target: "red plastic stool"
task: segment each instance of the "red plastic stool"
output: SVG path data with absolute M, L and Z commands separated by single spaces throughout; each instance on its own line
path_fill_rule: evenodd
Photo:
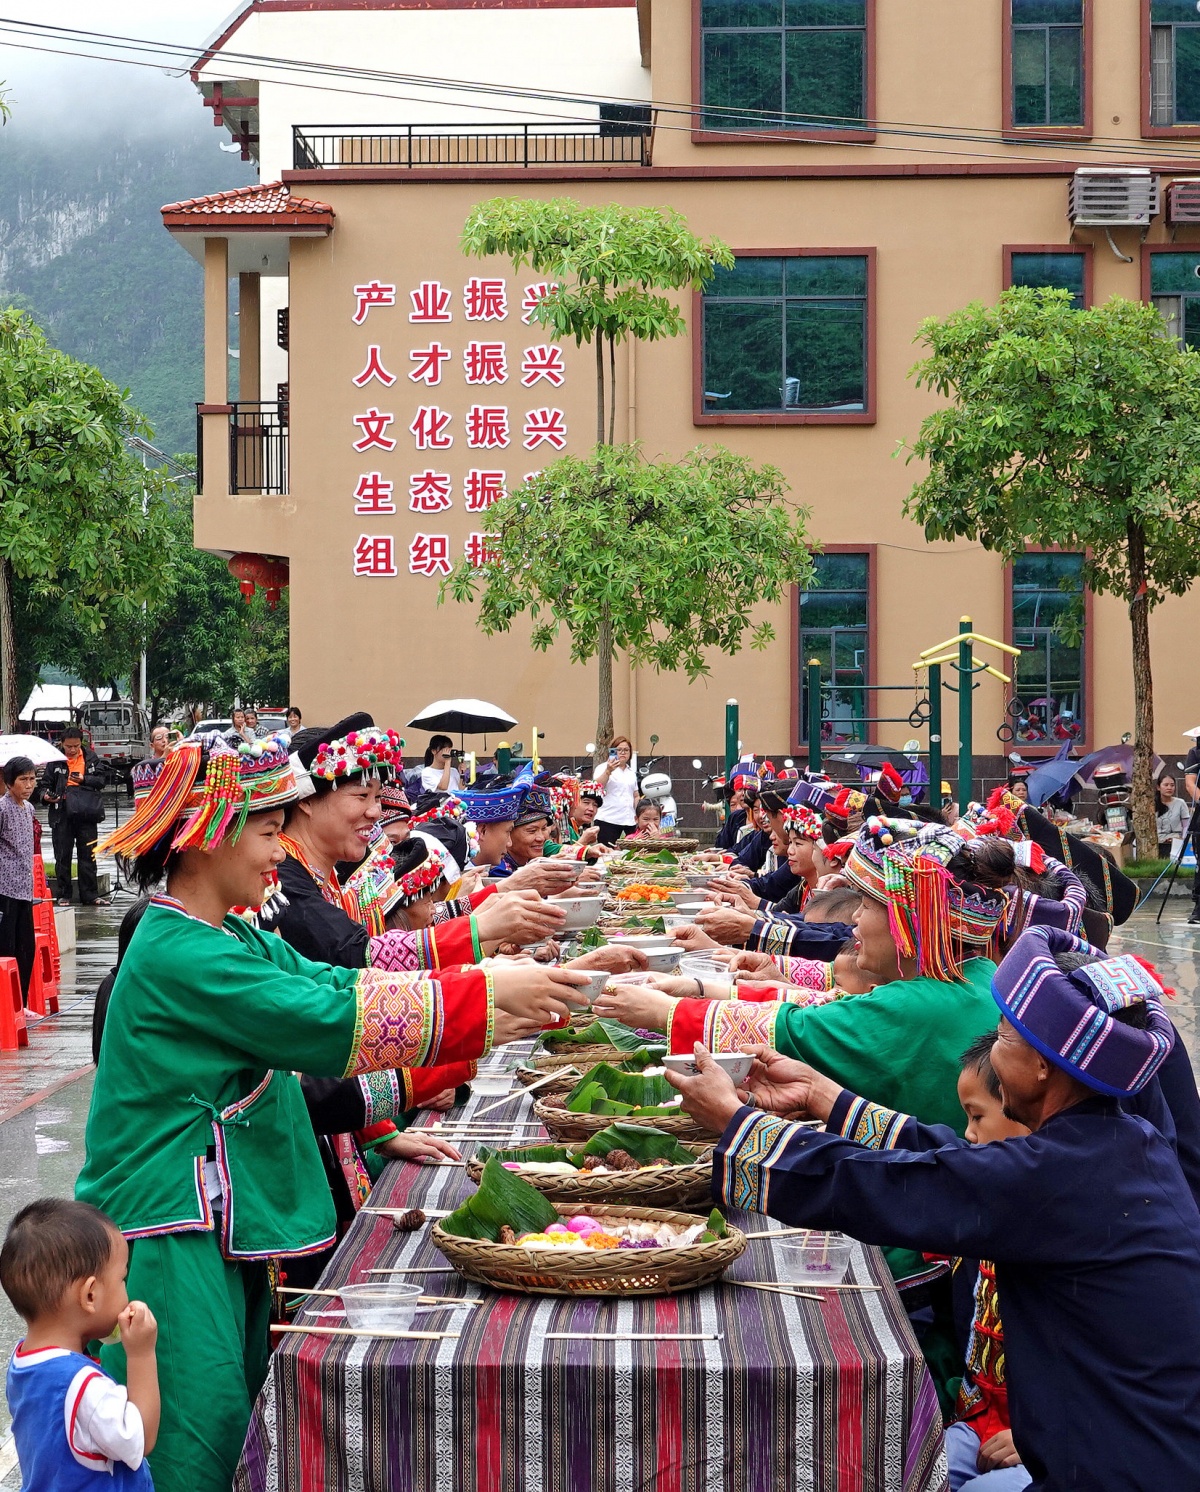
M 58 981 L 55 974 L 53 957 L 48 936 L 43 933 L 35 933 L 35 958 L 29 986 L 28 1003 L 31 1010 L 43 1017 L 48 1013 L 57 1014 L 59 1010 Z
M 44 932 L 49 936 L 54 965 L 55 982 L 60 982 L 60 949 L 54 910 L 54 899 L 45 874 L 43 859 L 40 854 L 34 857 L 34 896 L 38 899 L 35 903 L 35 927 L 37 931 Z
M 21 993 L 19 970 L 15 958 L 0 958 L 0 1050 L 13 1050 L 28 1046 L 28 1033 Z

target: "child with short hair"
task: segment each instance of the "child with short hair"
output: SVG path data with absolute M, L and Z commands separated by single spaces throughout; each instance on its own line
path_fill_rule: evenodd
M 156 1356 L 157 1322 L 144 1302 L 129 1302 L 125 1284 L 129 1254 L 127 1241 L 103 1211 L 81 1202 L 46 1197 L 28 1205 L 13 1218 L 0 1253 L 0 1286 L 28 1326 L 10 1361 L 6 1389 L 25 1492 L 79 1492 L 111 1486 L 118 1492 L 151 1492 L 153 1484 L 145 1459 L 157 1439 L 160 1409 Z M 127 1364 L 127 1386 L 120 1386 L 84 1354 L 88 1342 L 106 1338 L 119 1328 Z M 109 1485 L 96 1481 L 97 1472 L 111 1475 Z
M 971 1286 L 971 1316 L 964 1371 L 955 1406 L 956 1418 L 945 1434 L 951 1492 L 1019 1492 L 1032 1481 L 1016 1452 L 1009 1423 L 1002 1322 L 999 1313 L 993 1265 L 980 1259 Z M 957 1087 L 959 1101 L 967 1117 L 966 1140 L 972 1144 L 986 1144 L 1028 1134 L 1027 1128 L 1006 1116 L 1001 1087 L 990 1058 L 996 1032 L 989 1031 L 979 1036 L 961 1056 L 962 1068 Z M 955 1273 L 974 1267 L 976 1261 L 956 1260 Z M 956 1277 L 956 1303 L 961 1299 Z

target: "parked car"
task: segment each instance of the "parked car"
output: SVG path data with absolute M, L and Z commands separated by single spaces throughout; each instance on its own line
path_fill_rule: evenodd
M 124 780 L 127 791 L 132 792 L 131 775 L 133 766 L 150 754 L 150 727 L 146 711 L 134 701 L 128 700 L 86 701 L 75 708 L 75 720 L 83 730 L 87 741 L 102 761 Z
M 223 734 L 232 728 L 232 718 L 224 718 L 212 718 L 199 721 L 190 730 L 189 735 L 194 736 L 206 735 L 211 732 L 215 731 Z

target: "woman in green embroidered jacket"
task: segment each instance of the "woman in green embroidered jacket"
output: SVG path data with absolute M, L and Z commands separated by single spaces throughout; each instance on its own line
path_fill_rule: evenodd
M 202 744 L 187 742 L 168 758 L 151 791 L 110 845 L 128 860 L 135 879 L 147 887 L 166 875 L 167 895 L 153 898 L 132 940 L 114 985 L 86 1131 L 87 1152 L 76 1195 L 107 1211 L 130 1241 L 129 1288 L 150 1303 L 160 1323 L 158 1362 L 164 1415 L 151 1466 L 159 1492 L 228 1492 L 268 1355 L 267 1259 L 325 1249 L 334 1234 L 333 1207 L 295 1072 L 339 1077 L 378 1069 L 439 1064 L 483 1056 L 492 1046 L 565 1021 L 572 974 L 531 966 L 426 975 L 315 964 L 230 911 L 258 905 L 284 854 L 279 842 L 284 806 L 295 798 L 294 778 L 285 753 L 264 742 L 203 757 Z M 123 1377 L 120 1345 L 104 1348 L 105 1368 Z

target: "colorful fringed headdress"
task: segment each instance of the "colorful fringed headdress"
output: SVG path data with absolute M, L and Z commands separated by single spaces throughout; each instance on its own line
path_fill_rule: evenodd
M 961 979 L 961 947 L 987 948 L 1008 899 L 1000 892 L 957 879 L 946 867 L 963 849 L 967 841 L 943 826 L 874 817 L 866 821 L 846 862 L 844 874 L 858 888 L 888 906 L 890 929 L 901 958 L 916 958 L 918 975 L 949 982 Z
M 395 730 L 377 728 L 373 725 L 349 732 L 341 738 L 320 742 L 308 771 L 312 778 L 329 782 L 336 788 L 338 782 L 357 775 L 387 779 L 402 765 L 403 751 L 401 738 Z
M 783 817 L 789 832 L 816 842 L 822 839 L 822 818 L 805 804 L 789 802 L 783 809 Z
M 296 802 L 296 785 L 286 746 L 273 738 L 232 747 L 216 734 L 184 741 L 164 758 L 151 787 L 138 803 L 132 816 L 100 845 L 101 851 L 132 859 L 147 852 L 178 824 L 171 848 L 212 850 L 231 834 L 236 840 L 248 815 Z

